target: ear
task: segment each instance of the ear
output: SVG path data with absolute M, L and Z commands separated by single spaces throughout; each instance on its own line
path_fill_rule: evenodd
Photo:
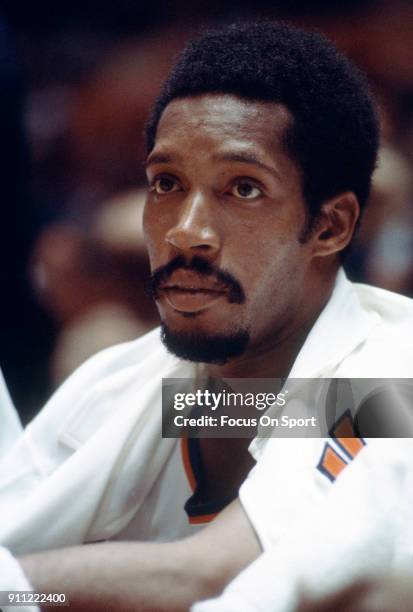
M 323 257 L 337 253 L 343 250 L 350 242 L 353 236 L 356 224 L 360 214 L 360 207 L 357 198 L 353 192 L 345 192 L 323 203 L 314 228 L 312 233 L 313 257 Z

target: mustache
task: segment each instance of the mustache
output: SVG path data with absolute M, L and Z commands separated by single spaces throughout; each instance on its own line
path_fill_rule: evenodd
M 159 291 L 162 285 L 166 283 L 167 281 L 176 270 L 181 269 L 195 272 L 202 276 L 214 277 L 224 289 L 228 289 L 228 302 L 241 304 L 245 302 L 245 293 L 240 283 L 227 271 L 221 270 L 203 258 L 195 255 L 189 263 L 182 255 L 181 255 L 176 257 L 166 264 L 155 269 L 145 284 L 145 290 L 147 294 L 155 300 L 159 298 Z

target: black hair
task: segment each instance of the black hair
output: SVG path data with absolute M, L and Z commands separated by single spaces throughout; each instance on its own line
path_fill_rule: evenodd
M 294 120 L 284 135 L 285 150 L 301 169 L 303 194 L 308 206 L 311 220 L 315 219 L 323 201 L 346 190 L 354 192 L 362 209 L 365 205 L 370 191 L 371 178 L 376 162 L 379 137 L 378 120 L 367 82 L 361 73 L 323 35 L 302 30 L 282 23 L 259 22 L 235 24 L 211 31 L 190 43 L 183 51 L 164 85 L 152 111 L 147 127 L 147 149 L 152 151 L 155 141 L 157 126 L 164 109 L 173 99 L 209 93 L 228 93 L 253 101 L 268 101 L 286 105 Z

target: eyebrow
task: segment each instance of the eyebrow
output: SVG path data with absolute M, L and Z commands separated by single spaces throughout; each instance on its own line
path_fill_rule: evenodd
M 261 161 L 252 153 L 235 153 L 229 152 L 225 153 L 218 154 L 213 157 L 219 161 L 237 162 L 256 166 L 274 175 L 279 179 L 282 178 L 276 168 L 269 166 Z
M 256 166 L 266 171 L 280 179 L 280 175 L 276 168 L 269 166 L 261 161 L 252 153 L 241 153 L 230 152 L 224 153 L 216 154 L 213 159 L 219 161 L 237 162 Z M 173 156 L 161 153 L 155 153 L 149 155 L 144 165 L 146 169 L 153 164 L 173 163 L 179 156 Z
M 153 164 L 158 164 L 171 163 L 178 159 L 178 156 L 171 156 L 167 154 L 159 153 L 152 153 L 154 154 L 150 154 L 144 164 L 145 168 Z

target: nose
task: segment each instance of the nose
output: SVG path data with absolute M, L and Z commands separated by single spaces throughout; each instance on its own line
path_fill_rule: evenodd
M 217 226 L 216 211 L 214 214 L 214 207 L 212 202 L 202 193 L 188 194 L 188 196 L 182 204 L 177 221 L 173 227 L 169 229 L 165 237 L 166 242 L 175 249 L 183 253 L 194 255 L 197 250 L 210 257 L 216 255 L 220 249 L 221 243 L 220 235 Z

